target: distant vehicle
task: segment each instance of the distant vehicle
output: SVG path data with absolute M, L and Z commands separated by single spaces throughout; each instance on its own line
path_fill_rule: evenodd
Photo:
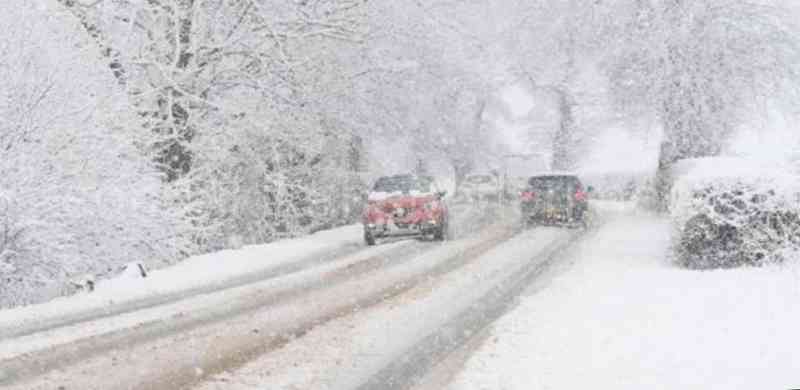
M 435 180 L 431 177 L 410 175 L 406 174 L 382 177 L 378 179 L 368 197 L 368 204 L 363 214 L 364 239 L 367 245 L 375 245 L 377 239 L 392 236 L 431 236 L 436 240 L 444 240 L 447 234 L 449 218 L 448 210 L 444 197 L 447 193 L 436 186 Z
M 459 189 L 463 196 L 470 200 L 475 201 L 489 199 L 497 199 L 501 193 L 502 188 L 498 177 L 488 174 L 474 174 L 466 176 Z
M 585 189 L 579 178 L 575 174 L 563 173 L 549 173 L 547 174 L 533 176 L 528 179 L 527 185 L 520 195 L 520 209 L 523 220 L 527 225 L 540 224 L 569 223 L 578 223 L 585 226 L 588 207 L 588 198 L 592 188 Z
M 676 260 L 682 266 L 699 269 L 761 264 L 781 260 L 785 251 L 800 249 L 800 187 L 796 176 L 782 167 L 762 164 L 740 158 L 714 157 L 681 160 L 672 166 L 669 173 L 672 178 L 672 187 L 669 206 L 676 238 Z

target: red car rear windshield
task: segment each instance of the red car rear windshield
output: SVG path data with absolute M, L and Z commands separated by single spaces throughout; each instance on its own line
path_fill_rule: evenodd
M 390 193 L 395 192 L 408 193 L 412 191 L 424 192 L 425 193 L 430 192 L 431 188 L 432 180 L 425 177 L 419 177 L 407 175 L 383 177 L 376 182 L 373 188 L 373 192 L 383 192 Z

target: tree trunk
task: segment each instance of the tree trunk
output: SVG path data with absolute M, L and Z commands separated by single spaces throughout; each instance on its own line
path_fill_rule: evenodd
M 187 144 L 194 138 L 194 129 L 190 124 L 191 114 L 185 107 L 184 94 L 172 86 L 168 86 L 163 93 L 165 95 L 162 100 L 166 102 L 162 109 L 167 111 L 164 115 L 168 122 L 160 126 L 169 135 L 160 149 L 157 161 L 166 172 L 168 181 L 172 181 L 188 173 L 192 167 L 193 156 Z M 193 0 L 178 0 L 176 9 L 172 11 L 177 13 L 177 25 L 173 26 L 178 46 L 176 55 L 173 59 L 174 63 L 174 69 L 176 73 L 184 72 L 188 69 L 194 54 L 191 50 L 191 43 L 192 23 L 195 4 Z M 172 77 L 177 80 L 184 79 L 180 76 Z
M 110 42 L 99 27 L 96 22 L 92 21 L 91 18 L 81 4 L 76 4 L 75 0 L 56 0 L 62 5 L 70 11 L 79 21 L 86 32 L 95 42 L 99 47 L 101 55 L 109 60 L 108 65 L 112 73 L 119 83 L 124 85 L 126 82 L 126 74 L 125 69 L 121 61 L 121 53 L 116 49 L 110 45 Z
M 576 141 L 574 113 L 573 108 L 575 105 L 574 100 L 568 91 L 564 88 L 554 88 L 556 94 L 559 113 L 559 125 L 553 138 L 553 151 L 551 165 L 552 170 L 567 171 L 575 169 L 575 150 L 577 147 Z
M 457 192 L 466 177 L 469 173 L 472 168 L 471 165 L 463 161 L 451 160 L 451 163 L 454 169 L 455 187 L 455 191 Z

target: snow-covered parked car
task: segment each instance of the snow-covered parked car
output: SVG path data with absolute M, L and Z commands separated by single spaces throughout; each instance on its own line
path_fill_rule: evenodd
M 444 240 L 448 227 L 448 209 L 444 199 L 446 193 L 437 186 L 433 178 L 426 176 L 404 175 L 385 176 L 378 179 L 368 197 L 368 204 L 363 214 L 364 238 L 367 245 L 374 245 L 377 239 L 390 236 L 424 236 L 429 235 L 438 240 Z
M 714 157 L 710 158 L 687 159 L 677 162 L 670 170 L 672 185 L 670 196 L 670 210 L 675 232 L 675 259 L 681 265 L 692 268 L 712 268 L 762 264 L 781 260 L 800 247 L 800 188 L 797 177 L 782 165 L 758 163 L 747 159 Z
M 464 181 L 461 184 L 459 190 L 465 198 L 475 201 L 487 199 L 498 199 L 502 191 L 502 187 L 498 177 L 490 174 L 472 174 L 465 177 Z

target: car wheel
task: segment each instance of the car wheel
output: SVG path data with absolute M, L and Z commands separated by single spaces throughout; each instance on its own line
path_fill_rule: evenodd
M 574 222 L 576 223 L 576 227 L 583 228 L 587 228 L 588 226 L 586 215 L 587 214 L 585 210 L 580 208 L 578 208 L 573 211 Z
M 376 243 L 376 241 L 374 235 L 367 231 L 365 231 L 364 234 L 364 238 L 366 245 L 370 246 L 374 246 Z
M 434 233 L 434 240 L 439 241 L 443 241 L 446 239 L 448 227 L 446 221 L 445 223 L 441 223 Z
M 529 217 L 523 217 L 523 228 L 528 229 L 536 227 L 539 223 L 534 219 Z

